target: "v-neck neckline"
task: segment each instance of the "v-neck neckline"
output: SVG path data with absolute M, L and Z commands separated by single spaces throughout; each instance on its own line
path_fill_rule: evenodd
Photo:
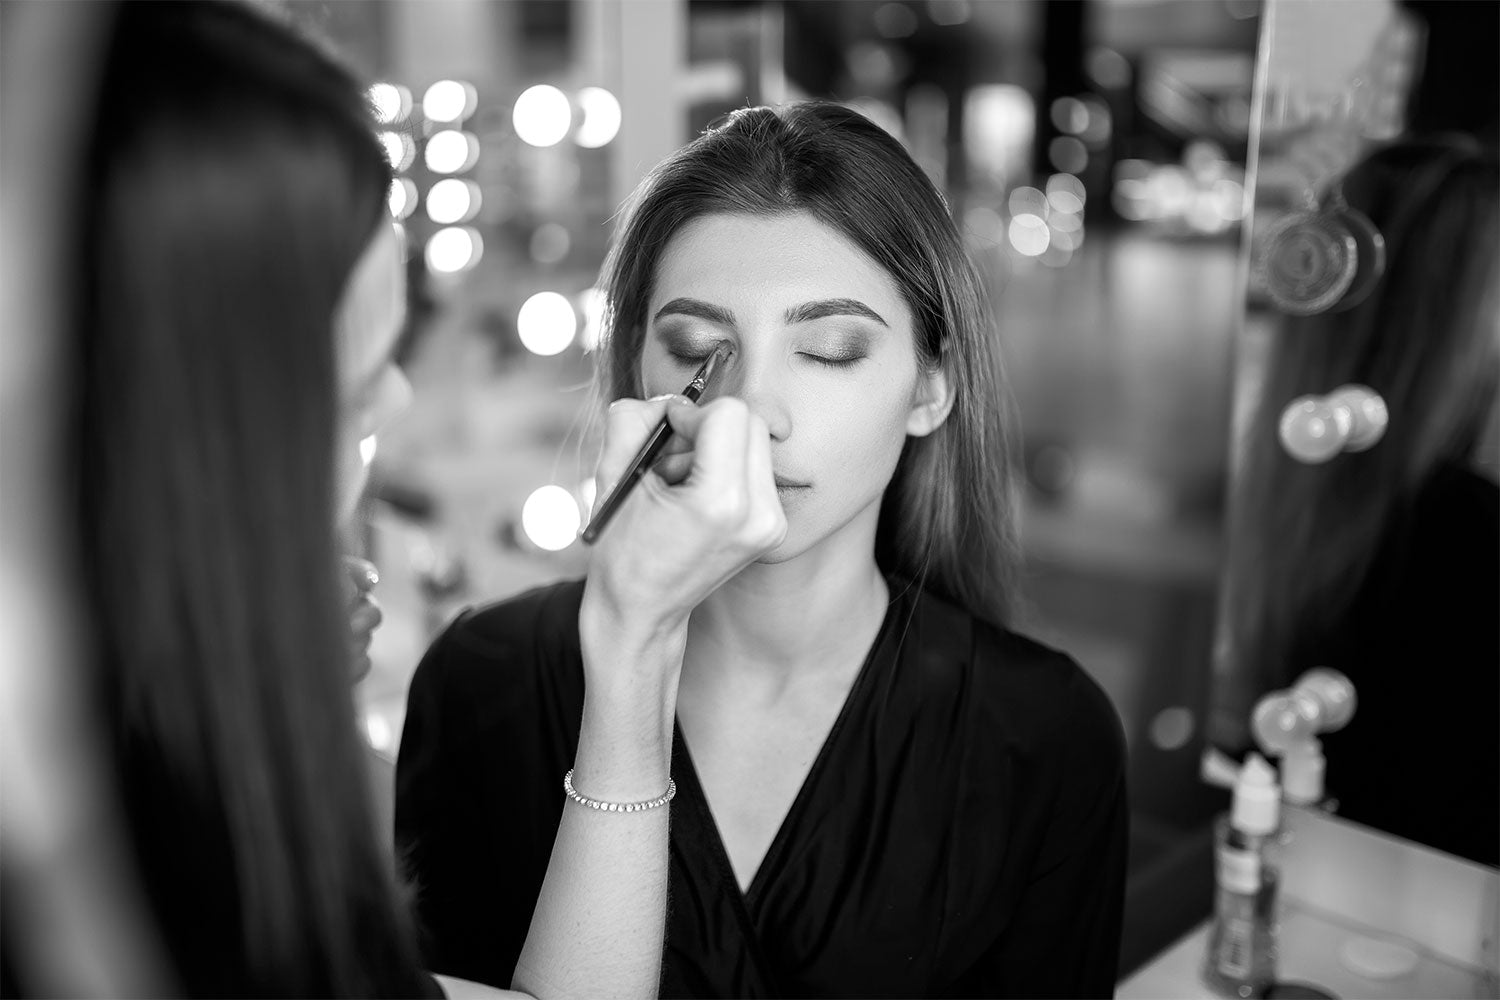
M 868 678 L 893 626 L 898 604 L 904 603 L 905 589 L 898 590 L 887 580 L 891 595 L 879 628 L 832 724 L 747 886 L 741 888 L 708 797 L 700 780 L 679 718 L 674 715 L 674 738 L 680 751 L 680 773 L 676 776 L 679 784 L 686 782 L 702 815 L 710 852 L 723 880 L 751 927 L 755 926 L 754 911 L 766 884 L 790 837 L 798 817 L 808 806 L 808 801 L 847 721 L 868 683 Z

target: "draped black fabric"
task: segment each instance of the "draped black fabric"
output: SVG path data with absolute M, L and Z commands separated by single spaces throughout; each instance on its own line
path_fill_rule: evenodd
M 1123 740 L 1117 715 L 1099 687 L 1066 655 L 973 617 L 932 596 L 892 580 L 888 614 L 837 720 L 746 892 L 739 889 L 679 729 L 674 743 L 669 913 L 663 996 L 1107 996 L 1114 992 L 1127 831 Z M 565 799 L 560 782 L 576 748 L 584 687 L 576 619 L 583 587 L 574 581 L 462 614 L 431 647 L 413 679 L 398 769 L 397 838 L 414 875 L 429 967 L 500 986 L 508 985 L 527 930 Z

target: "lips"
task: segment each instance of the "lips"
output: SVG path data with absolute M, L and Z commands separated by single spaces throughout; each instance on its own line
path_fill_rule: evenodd
M 811 484 L 804 482 L 798 481 L 779 475 L 774 476 L 775 485 L 778 490 L 807 488 Z

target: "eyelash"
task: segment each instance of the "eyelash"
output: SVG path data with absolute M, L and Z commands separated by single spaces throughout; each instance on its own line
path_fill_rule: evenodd
M 861 354 L 834 357 L 822 356 L 799 351 L 798 356 L 825 367 L 834 368 L 847 368 L 864 359 L 867 355 Z M 711 352 L 700 354 L 688 354 L 675 351 L 669 351 L 669 355 L 682 367 L 691 367 L 702 364 L 706 360 Z
M 800 356 L 820 365 L 831 368 L 848 368 L 867 357 L 862 354 L 855 354 L 840 356 L 823 356 L 802 352 Z

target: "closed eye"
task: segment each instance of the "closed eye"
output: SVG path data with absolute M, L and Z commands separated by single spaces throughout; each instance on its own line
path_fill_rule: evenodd
M 817 354 L 806 352 L 799 352 L 799 356 L 820 365 L 835 368 L 848 368 L 865 359 L 867 355 L 859 353 L 853 354 Z
M 700 353 L 693 351 L 668 350 L 668 356 L 679 366 L 688 367 L 701 366 L 713 352 L 711 348 Z

